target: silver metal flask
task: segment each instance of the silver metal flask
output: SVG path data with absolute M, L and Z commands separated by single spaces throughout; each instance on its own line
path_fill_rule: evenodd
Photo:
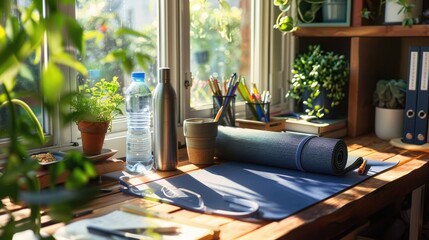
M 154 135 L 154 160 L 156 169 L 163 171 L 175 170 L 177 167 L 178 152 L 176 127 L 177 123 L 177 115 L 176 94 L 170 82 L 170 69 L 165 67 L 159 69 L 159 78 L 158 83 L 154 91 L 153 99 Z

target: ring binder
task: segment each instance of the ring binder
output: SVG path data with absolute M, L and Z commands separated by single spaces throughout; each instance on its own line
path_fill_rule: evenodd
M 417 102 L 416 109 L 417 113 L 415 127 L 415 144 L 421 145 L 427 143 L 428 120 L 429 100 L 429 92 L 428 88 L 429 74 L 429 46 L 425 46 L 420 48 L 419 68 L 419 72 L 418 76 L 420 80 L 419 81 L 419 86 L 417 96 Z
M 406 96 L 405 110 L 404 121 L 403 138 L 403 142 L 411 144 L 415 144 L 416 142 L 415 130 L 416 116 L 417 95 L 418 95 L 417 89 L 419 78 L 419 70 L 418 72 L 419 64 L 419 57 L 420 47 L 416 46 L 412 46 L 409 48 L 408 61 L 408 77 L 407 75 L 408 84 Z

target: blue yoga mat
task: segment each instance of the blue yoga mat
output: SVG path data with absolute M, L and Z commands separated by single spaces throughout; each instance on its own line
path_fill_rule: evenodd
M 132 191 L 124 191 L 138 196 L 156 199 L 182 207 L 186 209 L 201 212 L 209 212 L 213 210 L 236 211 L 241 207 L 225 200 L 231 197 L 248 200 L 259 205 L 259 209 L 250 219 L 279 220 L 317 203 L 349 188 L 376 174 L 395 166 L 398 163 L 368 160 L 365 175 L 358 175 L 356 168 L 363 161 L 362 157 L 348 157 L 347 146 L 343 140 L 296 134 L 280 133 L 225 127 L 219 127 L 217 140 L 216 153 L 221 159 L 230 161 L 224 163 L 170 178 L 132 187 Z
M 136 187 L 141 189 L 144 197 L 153 198 L 179 206 L 189 210 L 195 210 L 199 200 L 193 194 L 189 194 L 189 190 L 200 195 L 205 205 L 213 209 L 226 210 L 233 210 L 228 203 L 224 201 L 223 196 L 228 195 L 254 201 L 259 204 L 260 208 L 255 218 L 270 220 L 279 220 L 349 188 L 376 174 L 395 166 L 397 163 L 391 162 L 373 161 L 369 160 L 367 166 L 367 172 L 364 176 L 357 174 L 356 169 L 341 176 L 313 173 L 238 162 L 230 162 L 210 167 L 167 179 L 160 180 Z M 173 197 L 166 196 L 162 188 L 174 189 L 180 193 Z M 180 188 L 187 189 L 181 192 Z

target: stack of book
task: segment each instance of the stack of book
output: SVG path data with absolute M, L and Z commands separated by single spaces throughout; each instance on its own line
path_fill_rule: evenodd
M 305 115 L 294 114 L 292 115 L 286 115 L 274 117 L 274 119 L 285 119 L 285 130 L 288 132 L 292 132 L 308 134 L 313 134 L 322 137 L 335 138 L 339 138 L 347 136 L 347 118 L 329 119 L 318 119 L 314 117 L 310 117 Z

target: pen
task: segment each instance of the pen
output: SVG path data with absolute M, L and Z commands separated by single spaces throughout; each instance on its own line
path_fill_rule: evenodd
M 366 167 L 367 163 L 367 161 L 365 158 L 362 163 L 358 169 L 358 173 L 359 175 L 363 175 L 365 172 Z
M 80 217 L 93 213 L 93 209 L 88 209 L 84 210 L 81 211 L 77 212 L 76 211 L 73 215 L 73 218 L 77 218 Z

